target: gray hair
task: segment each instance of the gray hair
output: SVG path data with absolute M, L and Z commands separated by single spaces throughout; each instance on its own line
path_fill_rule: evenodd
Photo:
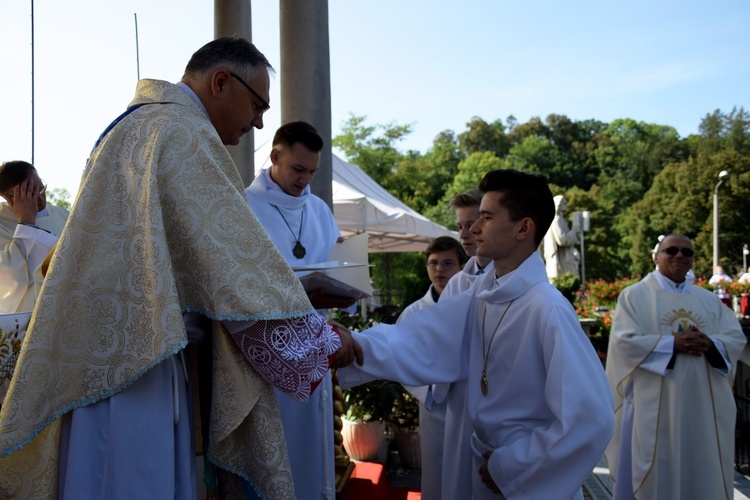
M 242 77 L 249 80 L 255 77 L 259 68 L 264 66 L 270 73 L 275 71 L 265 56 L 250 42 L 244 38 L 237 36 L 221 37 L 206 44 L 193 54 L 186 67 L 183 78 L 193 80 L 210 73 L 218 67 L 223 66 Z

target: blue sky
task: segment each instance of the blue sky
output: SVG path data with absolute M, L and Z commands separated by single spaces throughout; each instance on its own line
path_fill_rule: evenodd
M 519 122 L 556 112 L 577 120 L 592 118 L 607 122 L 620 118 L 674 126 L 682 137 L 696 132 L 702 117 L 718 108 L 727 113 L 736 105 L 750 109 L 750 2 L 740 0 L 695 1 L 691 0 L 569 1 L 538 0 L 398 1 L 329 0 L 333 132 L 337 133 L 350 113 L 367 116 L 367 123 L 413 124 L 414 132 L 401 144 L 403 149 L 428 150 L 436 134 L 448 128 L 460 133 L 474 115 L 490 121 L 513 114 Z M 190 54 L 213 37 L 213 2 L 208 0 L 121 0 L 116 2 L 35 0 L 35 163 L 50 187 L 64 187 L 74 195 L 89 151 L 101 131 L 132 99 L 137 77 L 133 13 L 138 14 L 141 77 L 178 81 Z M 0 161 L 31 158 L 31 52 L 30 1 L 9 1 L 0 6 L 0 49 L 3 71 L 0 80 Z M 256 0 L 253 4 L 253 41 L 275 66 L 280 68 L 278 1 Z M 269 139 L 280 124 L 279 82 L 283 75 L 276 75 L 271 87 L 271 106 L 264 129 L 256 133 L 256 146 Z

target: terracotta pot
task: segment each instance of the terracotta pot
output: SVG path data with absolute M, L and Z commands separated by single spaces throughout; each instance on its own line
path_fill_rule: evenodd
M 399 429 L 396 433 L 394 438 L 403 466 L 408 468 L 417 469 L 421 468 L 420 434 L 418 429 L 414 430 Z
M 383 422 L 353 422 L 343 418 L 343 427 L 342 431 L 344 448 L 351 459 L 362 461 L 367 461 L 375 458 L 380 450 L 385 438 L 385 428 Z

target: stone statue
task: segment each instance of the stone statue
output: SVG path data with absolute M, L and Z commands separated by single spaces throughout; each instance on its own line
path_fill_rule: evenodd
M 547 275 L 550 279 L 567 273 L 580 277 L 580 254 L 576 245 L 579 244 L 579 229 L 574 221 L 573 228 L 569 228 L 568 222 L 563 216 L 568 208 L 567 201 L 563 195 L 554 196 L 556 214 L 550 227 L 544 238 L 543 245 L 543 253 L 546 264 Z

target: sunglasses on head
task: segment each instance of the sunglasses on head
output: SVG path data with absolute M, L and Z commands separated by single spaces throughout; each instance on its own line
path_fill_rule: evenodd
M 693 249 L 687 248 L 680 248 L 673 246 L 671 246 L 661 250 L 671 256 L 676 256 L 680 251 L 684 257 L 693 257 L 695 253 Z

